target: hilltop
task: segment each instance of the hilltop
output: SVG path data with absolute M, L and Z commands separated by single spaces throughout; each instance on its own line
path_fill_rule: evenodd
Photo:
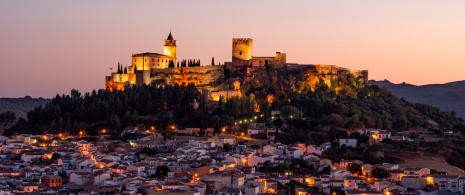
M 395 95 L 408 101 L 426 104 L 438 107 L 446 111 L 454 111 L 458 117 L 465 118 L 465 81 L 459 81 L 442 84 L 435 84 L 421 85 L 419 86 L 405 83 L 395 84 L 387 80 L 381 81 L 375 81 L 371 80 L 370 84 L 379 86 L 384 87 L 390 91 Z

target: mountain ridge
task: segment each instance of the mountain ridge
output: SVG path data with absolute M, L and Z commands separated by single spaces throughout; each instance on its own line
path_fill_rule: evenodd
M 447 83 L 441 84 L 436 84 L 416 85 L 405 83 L 405 82 L 397 84 L 393 83 L 388 80 L 379 81 L 371 80 L 368 82 L 372 85 L 377 85 L 380 87 L 384 87 L 400 98 L 413 102 L 418 103 L 428 104 L 433 106 L 438 107 L 442 110 L 455 112 L 458 117 L 465 118 L 465 80 L 459 81 L 455 81 Z

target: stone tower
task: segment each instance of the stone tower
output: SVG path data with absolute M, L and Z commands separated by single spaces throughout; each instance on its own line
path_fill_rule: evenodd
M 232 41 L 232 59 L 234 63 L 235 59 L 235 58 L 241 60 L 250 60 L 252 57 L 252 39 L 248 38 L 233 38 Z
M 168 56 L 172 59 L 169 60 L 173 60 L 173 61 L 175 65 L 177 64 L 176 51 L 176 39 L 175 41 L 171 33 L 172 32 L 170 32 L 166 40 L 164 40 L 164 55 Z

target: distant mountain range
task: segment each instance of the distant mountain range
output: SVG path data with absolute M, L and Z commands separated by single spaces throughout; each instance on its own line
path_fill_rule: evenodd
M 442 84 L 433 84 L 417 86 L 415 85 L 405 83 L 397 84 L 392 83 L 387 80 L 381 81 L 377 81 L 371 80 L 369 83 L 372 85 L 377 85 L 381 87 L 385 87 L 395 95 L 411 102 L 422 103 L 427 104 L 438 107 L 442 110 L 447 111 L 455 111 L 457 116 L 460 117 L 465 118 L 465 81 L 459 81 Z

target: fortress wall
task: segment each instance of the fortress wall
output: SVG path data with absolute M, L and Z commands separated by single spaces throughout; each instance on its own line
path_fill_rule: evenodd
M 163 81 L 167 84 L 172 84 L 176 83 L 180 84 L 184 83 L 188 84 L 189 83 L 194 83 L 195 86 L 204 86 L 209 85 L 216 81 L 219 77 L 223 76 L 223 66 L 201 66 L 199 67 L 184 67 L 161 69 L 152 69 L 152 75 L 151 80 L 156 82 Z
M 145 84 L 150 84 L 151 80 L 150 74 L 150 70 L 143 70 L 139 71 L 139 70 L 135 72 L 136 76 L 136 84 L 140 85 Z
M 152 69 L 151 72 L 152 75 L 157 74 L 181 74 L 181 70 L 184 73 L 190 73 L 188 72 L 197 73 L 202 73 L 204 74 L 210 71 L 216 71 L 220 70 L 223 71 L 223 67 L 222 65 L 218 65 L 216 66 L 207 66 L 187 67 L 180 67 L 161 69 Z
M 111 73 L 111 78 L 113 82 L 119 82 L 123 83 L 126 82 L 130 82 L 134 83 L 136 82 L 135 78 L 135 74 L 131 73 L 121 73 L 123 74 L 115 73 Z

